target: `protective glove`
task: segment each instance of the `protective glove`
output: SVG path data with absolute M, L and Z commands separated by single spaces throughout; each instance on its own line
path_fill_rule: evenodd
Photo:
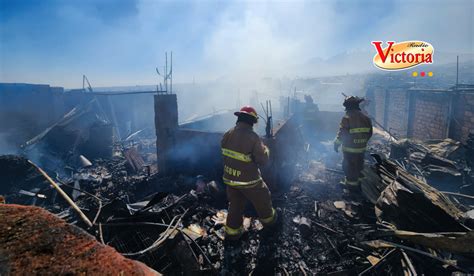
M 340 144 L 338 143 L 334 143 L 334 150 L 337 154 L 339 152 L 339 148 Z

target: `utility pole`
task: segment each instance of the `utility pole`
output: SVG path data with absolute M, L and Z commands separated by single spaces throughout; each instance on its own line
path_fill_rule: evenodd
M 168 56 L 166 51 L 165 54 L 165 89 L 167 93 L 169 92 L 168 87 Z
M 158 87 L 157 85 L 157 92 L 160 93 L 168 94 L 172 94 L 172 75 L 173 71 L 172 58 L 172 51 L 171 54 L 171 60 L 170 69 L 168 72 L 168 56 L 166 51 L 165 54 L 165 64 L 163 67 L 163 73 L 158 72 L 160 71 L 156 67 L 156 71 L 158 75 L 163 77 L 163 82 L 164 88 L 163 88 L 161 83 L 160 82 Z M 168 85 L 168 80 L 170 81 L 170 85 Z
M 446 138 L 452 138 L 454 130 L 453 128 L 454 124 L 453 125 L 454 117 L 455 104 L 458 100 L 459 94 L 458 90 L 459 80 L 459 55 L 457 55 L 456 62 L 456 84 L 454 89 L 455 90 L 450 92 L 449 99 L 448 112 L 447 121 L 446 134 Z
M 457 59 L 456 70 L 456 90 L 458 89 L 459 81 L 459 55 L 457 55 Z
M 171 95 L 173 93 L 172 89 L 173 81 L 173 53 L 171 50 L 171 58 L 170 73 L 170 91 Z

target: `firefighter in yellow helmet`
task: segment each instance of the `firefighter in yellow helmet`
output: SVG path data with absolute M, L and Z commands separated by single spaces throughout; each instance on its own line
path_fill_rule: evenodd
M 254 108 L 247 106 L 243 106 L 240 111 L 233 113 L 238 117 L 236 126 L 225 133 L 221 142 L 221 146 L 223 157 L 224 170 L 223 181 L 227 186 L 227 197 L 229 201 L 228 214 L 225 227 L 226 240 L 235 240 L 239 239 L 243 232 L 243 214 L 247 200 L 250 201 L 256 210 L 260 220 L 265 227 L 273 225 L 277 219 L 276 212 L 272 205 L 271 194 L 261 176 L 259 168 L 267 163 L 269 159 L 269 151 L 260 138 L 253 130 L 253 126 L 258 120 L 258 116 Z
M 343 161 L 343 170 L 345 174 L 345 179 L 344 183 L 347 188 L 352 191 L 360 191 L 360 182 L 363 177 L 362 172 L 364 164 L 364 156 L 368 141 L 372 135 L 372 124 L 371 119 L 362 112 L 359 106 L 359 104 L 364 100 L 358 97 L 351 96 L 346 98 L 343 104 L 346 110 L 346 115 L 342 118 L 337 136 L 334 143 L 334 149 L 337 153 L 342 143 Z

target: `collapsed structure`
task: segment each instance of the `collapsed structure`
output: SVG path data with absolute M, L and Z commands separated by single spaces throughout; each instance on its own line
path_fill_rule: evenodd
M 474 135 L 469 135 L 473 104 L 458 97 L 472 98 L 472 89 L 466 86 L 450 90 L 451 100 L 439 100 L 435 104 L 452 115 L 432 122 L 440 127 L 426 125 L 427 115 L 420 112 L 420 106 L 437 99 L 433 97 L 420 97 L 429 91 L 376 92 L 381 88 L 369 88 L 367 94 L 370 103 L 366 108 L 378 124 L 368 149 L 371 155 L 364 171 L 367 178 L 362 185 L 363 198 L 347 194 L 338 184 L 342 177 L 339 157 L 332 150 L 332 140 L 337 130 L 342 112 L 320 111 L 309 96 L 303 102 L 295 98 L 282 98 L 282 114 L 273 116 L 270 108 L 266 110 L 266 124 L 260 127 L 271 153 L 271 162 L 261 173 L 273 193 L 274 205 L 282 215 L 282 229 L 275 237 L 264 238 L 260 231 L 262 226 L 251 209 L 246 210 L 244 222 L 245 234 L 239 247 L 225 247 L 223 226 L 227 214 L 224 187 L 221 182 L 222 170 L 220 144 L 221 134 L 235 122 L 232 113 L 227 112 L 179 125 L 177 95 L 167 91 L 142 91 L 153 95 L 153 103 L 146 106 L 154 111 L 154 132 L 139 126 L 133 118 L 138 116 L 132 107 L 124 108 L 110 102 L 109 95 L 99 95 L 84 91 L 74 91 L 66 96 L 54 91 L 64 104 L 74 97 L 82 99 L 69 110 L 50 118 L 33 133 L 23 134 L 24 156 L 0 155 L 0 194 L 6 195 L 6 202 L 41 206 L 70 224 L 71 229 L 83 228 L 99 242 L 112 247 L 126 257 L 140 261 L 161 273 L 222 273 L 325 274 L 332 275 L 373 274 L 440 274 L 473 272 L 473 172 Z M 13 247 L 1 248 L 3 266 L 9 271 L 21 253 Z M 14 236 L 16 225 L 8 225 L 11 229 L 0 234 L 0 239 L 13 239 L 15 246 L 22 246 L 21 236 Z M 75 207 L 51 186 L 51 180 L 72 199 Z M 0 212 L 12 212 L 17 206 L 0 204 Z M 32 266 L 24 273 L 39 273 L 44 266 Z M 47 172 L 42 174 L 26 157 L 31 159 Z M 435 141 L 422 142 L 411 138 L 439 138 Z M 462 110 L 453 108 L 457 100 L 464 103 Z M 435 134 L 419 130 L 428 126 Z M 443 114 L 434 107 L 425 111 Z M 52 256 L 55 252 L 47 251 L 39 253 Z M 407 118 L 391 114 L 407 114 Z M 396 112 L 395 107 L 408 112 Z

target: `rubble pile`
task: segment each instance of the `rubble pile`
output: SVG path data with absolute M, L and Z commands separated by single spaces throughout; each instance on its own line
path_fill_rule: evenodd
M 194 190 L 181 194 L 174 194 L 159 192 L 132 203 L 119 196 L 102 207 L 95 223 L 98 229 L 94 231 L 97 239 L 112 246 L 129 258 L 136 259 L 165 274 L 183 272 L 189 273 L 204 272 L 216 273 L 222 271 L 238 273 L 276 272 L 287 273 L 326 273 L 338 271 L 350 271 L 355 272 L 364 268 L 370 263 L 362 257 L 357 244 L 365 239 L 365 227 L 352 227 L 355 222 L 369 222 L 374 220 L 373 214 L 365 210 L 366 206 L 354 199 L 344 200 L 342 188 L 336 185 L 340 178 L 338 173 L 325 172 L 323 163 L 313 163 L 310 174 L 306 173 L 285 193 L 274 195 L 274 203 L 280 213 L 280 228 L 269 234 L 263 229 L 251 207 L 247 210 L 244 226 L 247 231 L 238 245 L 225 245 L 223 225 L 226 217 L 225 203 L 217 206 L 210 193 L 198 193 Z M 169 183 L 180 179 L 167 179 Z
M 156 158 L 145 142 L 131 142 L 111 159 L 82 160 L 82 165 L 72 168 L 69 175 L 59 175 L 49 169 L 48 174 L 63 189 L 91 222 L 90 227 L 26 159 L 12 156 L 0 156 L 2 175 L 2 187 L 7 203 L 32 204 L 42 206 L 67 222 L 79 226 L 94 236 L 100 243 L 111 246 L 124 256 L 144 263 L 160 273 L 171 274 L 303 274 L 351 275 L 356 274 L 384 274 L 397 275 L 472 273 L 474 269 L 472 258 L 474 240 L 472 219 L 473 197 L 459 192 L 472 184 L 470 166 L 464 160 L 460 145 L 449 141 L 442 143 L 421 144 L 413 141 L 376 144 L 392 158 L 374 154 L 364 171 L 367 179 L 362 186 L 362 194 L 357 196 L 346 191 L 339 183 L 344 175 L 334 163 L 329 151 L 319 153 L 327 162 L 306 159 L 300 164 L 295 164 L 299 175 L 284 189 L 271 187 L 273 202 L 279 214 L 279 222 L 276 228 L 264 229 L 250 203 L 244 215 L 244 235 L 238 243 L 224 241 L 224 224 L 227 216 L 225 186 L 202 176 L 174 175 L 163 176 L 156 173 L 156 169 L 148 165 Z M 435 167 L 445 174 L 456 175 L 460 182 L 450 192 L 438 190 L 432 182 L 443 174 L 430 175 Z M 22 193 L 15 183 L 21 183 Z M 0 210 L 9 205 L 0 205 Z
M 371 167 L 365 170 L 366 178 L 361 188 L 365 196 L 375 204 L 375 213 L 377 217 L 377 225 L 387 227 L 387 229 L 378 229 L 378 236 L 385 237 L 361 243 L 376 249 L 389 249 L 403 251 L 407 254 L 402 256 L 415 273 L 422 271 L 429 274 L 436 274 L 443 270 L 447 273 L 460 272 L 470 272 L 474 269 L 471 254 L 474 250 L 473 230 L 474 222 L 469 212 L 474 208 L 474 197 L 460 193 L 442 192 L 427 184 L 427 179 L 423 177 L 424 171 L 418 169 L 419 174 L 415 176 L 406 170 L 412 164 L 408 163 L 403 167 L 395 160 L 385 159 L 382 155 L 372 154 L 376 162 Z M 440 160 L 447 164 L 454 164 L 458 169 L 461 164 L 446 160 L 431 151 L 425 151 L 426 155 L 433 154 L 432 160 Z M 392 240 L 395 236 L 399 241 Z M 380 191 L 379 196 L 373 197 Z
M 469 185 L 470 179 L 473 175 L 470 175 L 470 166 L 467 161 L 469 159 L 467 153 L 466 148 L 462 146 L 460 142 L 455 141 L 451 139 L 439 140 L 431 140 L 424 142 L 406 139 L 401 139 L 391 144 L 390 158 L 396 161 L 405 169 L 412 174 L 424 179 L 432 186 L 443 191 L 457 191 L 468 188 L 463 186 Z
M 397 228 L 414 231 L 425 232 L 436 232 L 465 231 L 470 229 L 462 224 L 463 216 L 463 212 L 456 207 L 447 197 L 434 188 L 430 186 L 423 181 L 411 175 L 391 161 L 381 159 L 380 156 L 374 155 L 377 159 L 377 163 L 375 167 L 379 176 L 377 183 L 383 182 L 386 186 L 376 202 L 376 215 L 380 220 L 394 224 Z M 366 186 L 372 183 L 365 183 Z

